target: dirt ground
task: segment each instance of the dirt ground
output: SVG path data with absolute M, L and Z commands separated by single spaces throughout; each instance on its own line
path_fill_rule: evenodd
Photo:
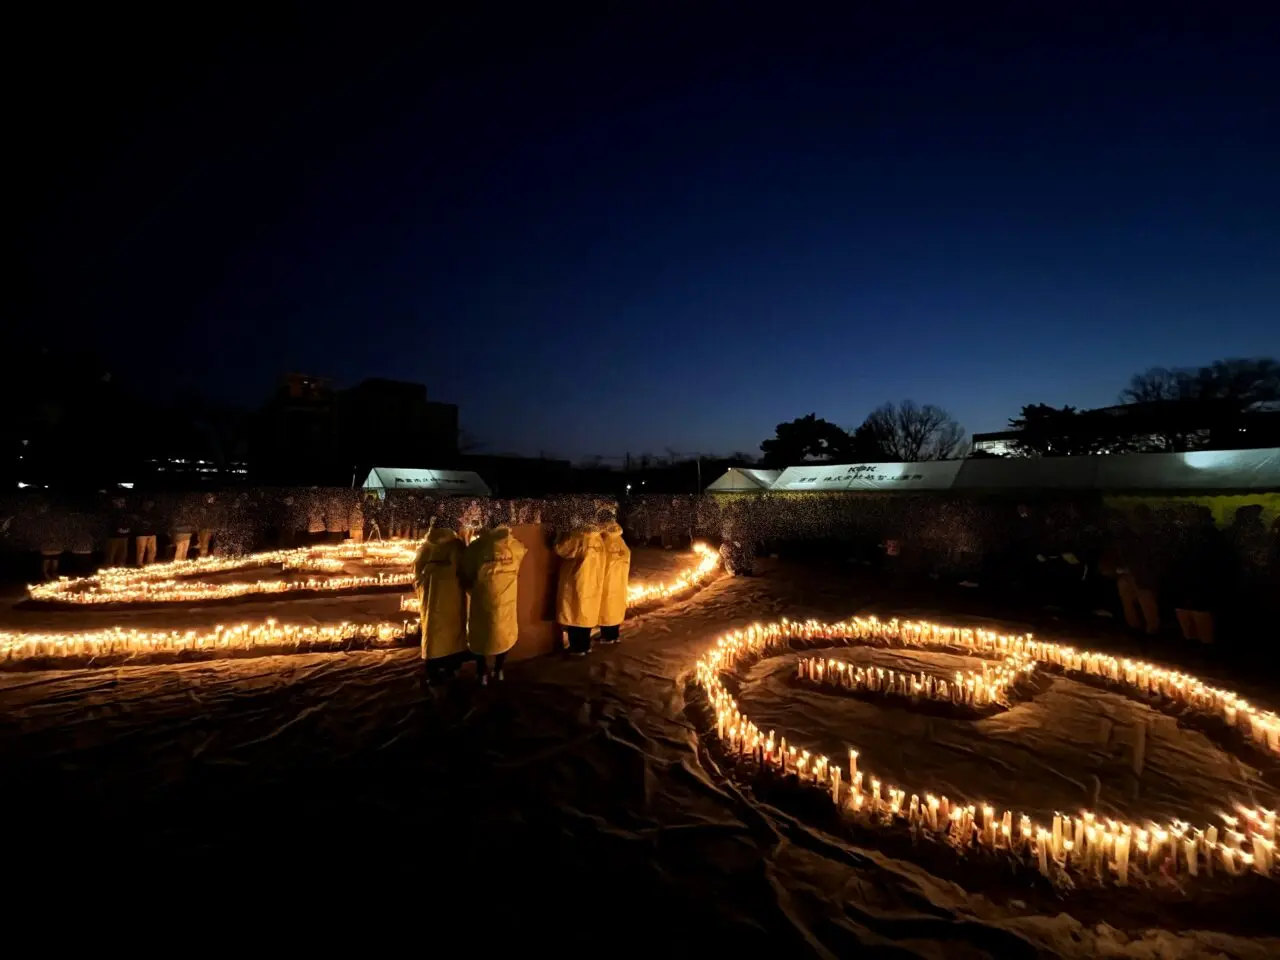
M 1074 899 L 984 887 L 960 868 L 933 868 L 761 798 L 719 768 L 690 676 L 695 659 L 725 628 L 758 620 L 904 610 L 909 595 L 846 571 L 764 563 L 757 578 L 717 580 L 691 597 L 629 621 L 622 644 L 581 660 L 541 659 L 512 665 L 505 683 L 482 690 L 466 678 L 447 692 L 425 688 L 415 650 L 304 655 L 164 666 L 0 675 L 0 762 L 6 842 L 1 869 L 24 896 L 5 900 L 12 917 L 21 907 L 58 916 L 69 901 L 149 917 L 148 932 L 196 923 L 256 945 L 267 927 L 294 947 L 319 936 L 330 947 L 408 936 L 411 950 L 439 950 L 438 937 L 459 937 L 459 950 L 552 949 L 563 955 L 704 955 L 711 949 L 835 957 L 862 953 L 941 957 L 1280 956 L 1280 921 L 1255 908 L 1257 888 L 1215 914 L 1192 898 L 1145 903 L 1132 894 Z M 1274 771 L 1256 770 L 1143 706 L 1060 678 L 1034 700 L 996 717 L 963 723 L 795 688 L 785 680 L 790 657 L 765 660 L 742 675 L 741 705 L 763 725 L 793 732 L 835 755 L 857 742 L 865 764 L 908 784 L 922 782 L 1042 811 L 1088 802 L 1136 817 L 1212 812 L 1228 797 L 1276 803 Z M 315 619 L 386 615 L 396 598 L 380 597 L 246 606 L 246 614 Z M 637 551 L 636 576 L 659 575 L 680 559 L 660 551 Z M 1138 723 L 1147 727 L 1146 762 L 1140 775 L 1132 769 L 1131 738 Z M 853 648 L 838 655 L 877 660 L 899 655 Z M 7 613 L 5 625 L 47 614 Z

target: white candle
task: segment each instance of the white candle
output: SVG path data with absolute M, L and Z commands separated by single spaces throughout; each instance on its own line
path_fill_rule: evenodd
M 1271 859 L 1272 845 L 1265 837 L 1259 834 L 1252 837 L 1253 854 L 1256 871 L 1264 876 L 1269 875 L 1271 868 Z

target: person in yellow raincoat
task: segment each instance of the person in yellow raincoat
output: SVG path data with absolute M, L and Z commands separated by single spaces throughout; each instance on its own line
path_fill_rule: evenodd
M 629 574 L 631 556 L 629 548 L 624 539 L 622 528 L 611 511 L 602 511 L 598 519 L 601 525 L 604 554 L 599 639 L 601 643 L 617 643 L 620 639 L 620 629 L 627 609 Z
M 499 680 L 503 679 L 503 667 L 507 654 L 518 640 L 518 574 L 527 550 L 514 536 L 509 527 L 501 524 L 479 533 L 466 548 L 462 558 L 461 575 L 463 583 L 470 594 L 470 611 L 468 631 L 468 646 L 476 658 L 478 673 L 482 684 L 488 684 L 490 675 L 488 657 L 494 656 L 493 675 Z
M 437 526 L 430 530 L 417 553 L 414 564 L 415 585 L 421 612 L 421 657 L 426 663 L 428 680 L 436 682 L 450 678 L 468 658 L 466 639 L 466 599 L 459 576 L 459 569 L 464 550 L 463 542 L 455 531 L 446 526 Z
M 604 543 L 600 528 L 576 521 L 571 530 L 557 541 L 555 550 L 560 560 L 557 595 L 557 621 L 565 630 L 568 636 L 568 652 L 576 657 L 590 653 L 592 629 L 600 624 L 601 601 L 604 583 Z

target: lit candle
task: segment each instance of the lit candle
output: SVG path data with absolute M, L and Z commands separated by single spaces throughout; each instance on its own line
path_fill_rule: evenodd
M 1130 834 L 1124 833 L 1117 837 L 1115 848 L 1118 881 L 1121 886 L 1126 886 L 1128 882 L 1128 873 L 1130 842 Z

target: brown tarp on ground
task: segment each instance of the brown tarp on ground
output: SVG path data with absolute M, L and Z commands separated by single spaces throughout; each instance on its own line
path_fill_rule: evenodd
M 963 868 L 935 875 L 910 857 L 887 855 L 876 837 L 839 837 L 761 799 L 722 769 L 688 683 L 696 657 L 727 627 L 764 619 L 885 612 L 882 583 L 767 566 L 759 578 L 719 580 L 693 597 L 629 622 L 623 644 L 575 661 L 545 658 L 513 666 L 504 685 L 427 691 L 415 650 L 0 676 L 0 739 L 7 870 L 18 883 L 5 902 L 14 917 L 27 917 L 26 900 L 83 918 L 123 900 L 114 922 L 154 904 L 147 931 L 169 929 L 188 939 L 210 929 L 260 943 L 264 923 L 287 923 L 291 945 L 351 930 L 363 946 L 388 938 L 470 943 L 478 953 L 555 951 L 556 956 L 733 956 L 1117 957 L 1278 956 L 1274 913 L 1252 906 L 1244 919 L 1231 912 L 1252 888 L 1246 879 L 1225 898 L 1204 892 L 1156 898 L 1137 891 L 1054 896 L 1017 877 L 1004 886 L 970 885 Z M 935 777 L 950 789 L 1023 797 L 1036 808 L 1090 802 L 1134 817 L 1183 809 L 1202 817 L 1231 795 L 1275 805 L 1273 788 L 1259 786 L 1256 772 L 1162 715 L 1073 683 L 1055 683 L 1046 702 L 978 724 L 964 724 L 790 691 L 784 660 L 769 660 L 744 675 L 743 703 L 830 748 L 857 741 L 868 769 L 880 763 L 897 777 Z M 1144 771 L 1136 776 L 1130 746 L 1136 724 L 1149 725 Z

